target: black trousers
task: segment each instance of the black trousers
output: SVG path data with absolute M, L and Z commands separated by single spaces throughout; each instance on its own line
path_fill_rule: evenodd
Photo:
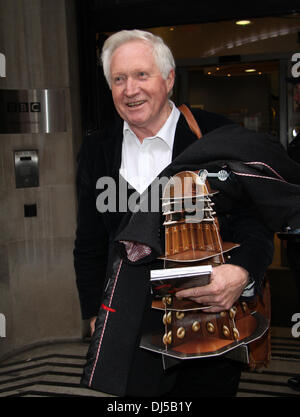
M 243 364 L 239 362 L 230 360 L 222 357 L 205 359 L 198 359 L 186 360 L 164 372 L 161 367 L 162 363 L 161 356 L 158 354 L 139 349 L 139 354 L 137 354 L 131 372 L 127 389 L 127 397 L 152 397 L 173 398 L 194 397 L 192 398 L 209 397 L 235 397 L 237 393 Z
M 218 358 L 192 360 L 185 360 L 183 364 L 177 369 L 177 376 L 174 388 L 165 396 L 168 397 L 191 397 L 195 398 L 202 397 L 234 397 L 237 393 L 243 364 L 238 362 L 220 357 Z
M 178 397 L 234 397 L 237 392 L 243 363 L 227 359 L 221 356 L 211 358 L 182 360 L 179 365 L 171 367 L 164 372 L 162 358 L 160 354 L 155 353 L 138 348 L 135 353 L 128 381 L 127 390 L 127 396 L 134 397 Z M 148 327 L 152 323 L 155 330 L 161 325 L 161 312 L 150 310 L 152 320 L 144 320 Z M 151 331 L 146 327 L 147 332 Z

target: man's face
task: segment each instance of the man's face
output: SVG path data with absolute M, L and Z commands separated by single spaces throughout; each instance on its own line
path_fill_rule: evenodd
M 110 70 L 112 94 L 114 103 L 117 110 L 121 117 L 128 122 L 133 131 L 148 133 L 147 136 L 155 135 L 165 122 L 170 112 L 168 100 L 168 94 L 172 89 L 174 82 L 174 71 L 171 71 L 167 79 L 163 79 L 154 58 L 151 47 L 147 44 L 141 41 L 132 41 L 122 45 L 116 49 L 112 56 Z

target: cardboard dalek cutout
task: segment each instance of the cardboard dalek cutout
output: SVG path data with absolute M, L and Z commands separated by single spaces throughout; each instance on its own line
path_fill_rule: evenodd
M 225 263 L 229 252 L 240 245 L 230 242 L 223 242 L 220 235 L 218 220 L 215 215 L 212 197 L 216 192 L 211 190 L 207 180 L 207 176 L 217 176 L 221 180 L 226 180 L 228 175 L 226 171 L 221 171 L 217 174 L 210 174 L 204 170 L 198 172 L 188 171 L 181 172 L 170 179 L 164 190 L 162 200 L 163 225 L 165 234 L 165 253 L 161 258 L 165 268 L 151 271 L 151 279 L 153 298 L 152 309 L 161 311 L 162 326 L 155 334 L 144 335 L 141 342 L 141 347 L 171 357 L 179 359 L 188 359 L 223 355 L 224 354 L 234 359 L 249 363 L 249 344 L 261 338 L 269 329 L 269 320 L 259 312 L 257 298 L 235 303 L 229 311 L 223 311 L 219 313 L 208 313 L 209 307 L 187 299 L 177 299 L 174 294 L 180 289 L 196 287 L 209 284 L 213 267 Z

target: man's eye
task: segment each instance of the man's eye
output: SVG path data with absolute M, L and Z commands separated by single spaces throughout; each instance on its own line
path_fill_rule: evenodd
M 148 76 L 149 75 L 145 72 L 141 71 L 140 73 L 139 71 L 139 78 L 144 79 L 146 79 Z
M 115 82 L 113 83 L 117 85 L 122 83 L 123 81 L 124 83 L 125 77 L 123 76 L 117 76 L 115 77 L 114 77 L 113 81 Z

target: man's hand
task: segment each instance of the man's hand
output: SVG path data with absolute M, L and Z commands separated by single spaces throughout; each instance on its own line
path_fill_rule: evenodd
M 209 312 L 218 312 L 230 309 L 234 303 L 240 296 L 248 282 L 249 278 L 248 272 L 243 268 L 235 265 L 227 264 L 223 264 L 213 268 L 211 276 L 211 281 L 209 285 L 179 291 L 176 293 L 176 297 L 181 298 L 187 298 L 201 304 L 213 307 L 202 311 Z
M 91 318 L 90 321 L 90 333 L 92 337 L 95 330 L 95 321 L 96 323 L 97 316 L 95 316 Z

